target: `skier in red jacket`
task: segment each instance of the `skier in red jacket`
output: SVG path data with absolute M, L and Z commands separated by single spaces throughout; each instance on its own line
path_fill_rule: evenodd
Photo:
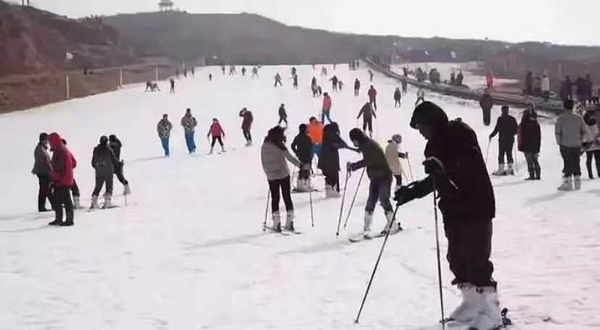
M 212 154 L 216 141 L 218 141 L 221 147 L 223 153 L 224 152 L 225 152 L 224 144 L 222 140 L 225 136 L 225 133 L 220 124 L 217 118 L 213 118 L 213 122 L 210 127 L 207 137 L 211 137 L 212 135 L 211 148 L 209 154 Z
M 49 174 L 54 185 L 54 189 L 52 197 L 55 214 L 55 220 L 49 223 L 49 225 L 72 226 L 74 222 L 73 202 L 71 198 L 71 189 L 74 184 L 74 179 L 73 170 L 76 166 L 76 161 L 71 153 L 63 143 L 60 135 L 56 133 L 52 133 L 48 137 L 49 144 L 53 152 L 52 163 L 52 169 Z M 63 223 L 63 205 L 66 213 L 66 221 Z
M 372 105 L 374 110 L 377 110 L 377 106 L 376 101 L 377 92 L 373 86 L 374 85 L 371 85 L 369 90 L 368 91 L 369 101 L 370 101 Z

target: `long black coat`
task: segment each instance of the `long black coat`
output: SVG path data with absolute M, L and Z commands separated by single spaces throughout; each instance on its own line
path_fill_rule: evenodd
M 339 161 L 339 149 L 346 148 L 347 146 L 346 142 L 342 140 L 338 133 L 333 126 L 327 125 L 324 130 L 322 149 L 321 156 L 319 159 L 318 167 L 322 170 L 324 174 L 329 173 L 334 173 L 340 171 Z
M 518 150 L 522 152 L 539 154 L 541 147 L 541 131 L 539 123 L 535 119 L 531 118 L 524 117 L 519 127 L 518 144 Z
M 444 216 L 445 225 L 451 225 L 455 222 L 488 221 L 495 217 L 495 198 L 493 189 L 475 132 L 466 124 L 461 121 L 455 120 L 449 122 L 434 139 L 428 142 L 425 151 L 425 157 L 437 157 L 444 165 L 448 179 L 456 185 L 457 191 L 450 189 L 438 189 L 440 198 L 439 206 Z

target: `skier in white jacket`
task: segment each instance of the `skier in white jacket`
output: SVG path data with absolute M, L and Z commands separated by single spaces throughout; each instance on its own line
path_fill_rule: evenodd
M 401 163 L 399 158 L 404 158 L 404 159 L 408 157 L 408 153 L 403 153 L 399 151 L 399 146 L 402 142 L 402 138 L 400 134 L 396 134 L 392 136 L 391 140 L 389 140 L 385 150 L 385 156 L 388 164 L 396 180 L 396 185 L 395 189 L 396 191 L 402 187 L 402 177 L 403 171 Z

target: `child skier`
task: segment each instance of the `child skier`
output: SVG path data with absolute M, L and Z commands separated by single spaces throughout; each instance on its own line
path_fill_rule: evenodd
M 493 175 L 501 176 L 504 175 L 514 175 L 514 165 L 513 154 L 514 138 L 517 133 L 518 125 L 516 119 L 509 114 L 509 106 L 502 106 L 502 114 L 498 119 L 495 127 L 489 138 L 490 140 L 499 133 L 499 153 L 498 158 L 499 168 Z M 508 167 L 506 170 L 505 167 L 504 156 L 505 154 L 508 162 Z
M 322 171 L 325 178 L 325 192 L 326 198 L 336 198 L 341 197 L 340 191 L 339 178 L 340 165 L 339 164 L 339 149 L 351 149 L 345 141 L 341 137 L 339 127 L 335 122 L 330 124 L 326 125 L 323 131 L 323 146 L 321 156 L 319 160 L 318 166 Z
M 197 126 L 197 122 L 196 118 L 192 116 L 190 108 L 187 108 L 185 115 L 181 119 L 181 125 L 184 129 L 184 135 L 187 148 L 190 154 L 195 153 L 196 149 L 196 145 L 194 140 L 195 128 Z
M 302 123 L 299 127 L 299 132 L 292 142 L 291 147 L 297 157 L 303 165 L 299 172 L 297 184 L 295 191 L 302 192 L 310 191 L 312 188 L 310 181 L 310 174 L 312 165 L 313 153 L 313 144 L 311 139 L 307 133 L 307 125 Z
M 225 152 L 224 144 L 222 139 L 225 137 L 225 133 L 220 124 L 217 118 L 213 118 L 213 122 L 210 127 L 207 137 L 211 137 L 212 136 L 211 146 L 209 154 L 213 154 L 214 144 L 215 146 L 216 141 L 218 141 L 221 147 L 223 153 L 224 152 Z
M 361 168 L 366 167 L 367 174 L 370 180 L 369 195 L 366 204 L 363 231 L 362 235 L 366 238 L 370 238 L 371 227 L 373 219 L 373 215 L 378 199 L 385 212 L 387 223 L 382 234 L 389 230 L 401 230 L 400 223 L 396 228 L 392 228 L 394 222 L 393 215 L 394 211 L 390 201 L 390 190 L 392 182 L 392 173 L 386 159 L 384 152 L 377 142 L 369 138 L 358 128 L 354 128 L 349 132 L 352 143 L 363 153 L 363 160 L 355 163 L 347 163 L 347 170 L 350 172 L 355 171 Z
M 296 166 L 305 170 L 309 168 L 303 167 L 301 162 L 289 153 L 284 143 L 284 131 L 280 126 L 276 126 L 270 129 L 261 148 L 261 161 L 263 169 L 267 177 L 271 199 L 271 205 L 273 225 L 271 229 L 276 232 L 281 232 L 281 216 L 279 210 L 280 197 L 282 196 L 286 207 L 286 223 L 284 229 L 288 231 L 295 231 L 294 222 L 294 208 L 291 196 L 291 183 L 289 169 L 286 160 L 290 162 Z
M 451 320 L 469 324 L 473 329 L 486 330 L 497 329 L 503 325 L 497 291 L 497 284 L 492 277 L 494 267 L 490 260 L 492 245 L 492 220 L 495 216 L 495 199 L 493 189 L 475 132 L 461 120 L 449 121 L 445 112 L 438 106 L 431 102 L 424 102 L 415 109 L 410 124 L 412 128 L 419 130 L 427 142 L 425 149 L 425 171 L 428 175 L 425 179 L 414 182 L 396 192 L 395 199 L 400 206 L 416 198 L 423 198 L 435 190 L 439 193 L 439 208 L 443 214 L 444 228 L 448 243 L 447 259 L 455 278 L 451 284 L 457 284 L 462 294 L 462 303 L 449 315 Z
M 162 119 L 158 122 L 157 127 L 157 131 L 166 157 L 170 156 L 169 144 L 170 134 L 173 124 L 168 120 L 168 115 L 164 113 Z
M 309 124 L 307 129 L 307 133 L 312 141 L 313 147 L 313 155 L 316 155 L 319 159 L 321 156 L 323 137 L 323 124 L 318 121 L 314 116 L 309 119 Z
M 372 139 L 373 133 L 373 126 L 372 121 L 374 116 L 376 119 L 376 114 L 372 107 L 371 103 L 367 102 L 361 109 L 358 114 L 357 119 L 359 119 L 362 115 L 363 119 L 363 132 L 367 133 L 367 128 L 369 132 L 369 135 Z
M 388 145 L 386 146 L 385 153 L 386 159 L 394 177 L 396 180 L 396 184 L 395 191 L 399 190 L 402 185 L 402 180 L 403 170 L 399 158 L 407 159 L 408 153 L 399 152 L 399 147 L 402 142 L 402 138 L 400 134 L 396 134 L 392 136 L 391 140 L 388 140 Z
M 242 126 L 241 126 L 245 140 L 246 140 L 246 147 L 252 146 L 252 142 L 251 129 L 253 121 L 253 117 L 252 112 L 247 109 L 248 108 L 243 108 L 240 112 L 238 116 L 243 117 Z

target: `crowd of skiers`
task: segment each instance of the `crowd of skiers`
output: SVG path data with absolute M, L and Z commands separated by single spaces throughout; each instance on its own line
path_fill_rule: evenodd
M 68 148 L 66 140 L 62 139 L 58 133 L 41 133 L 34 151 L 34 165 L 32 171 L 38 178 L 39 185 L 38 200 L 38 212 L 45 212 L 51 211 L 46 206 L 48 200 L 55 213 L 55 218 L 49 225 L 68 226 L 74 225 L 74 209 L 81 209 L 80 198 L 80 189 L 74 177 L 74 170 L 77 165 L 76 159 Z M 95 169 L 95 185 L 91 198 L 91 209 L 99 208 L 98 199 L 100 192 L 105 184 L 104 202 L 102 208 L 113 208 L 112 202 L 113 188 L 113 178 L 115 174 L 124 187 L 124 195 L 131 194 L 129 183 L 125 178 L 123 172 L 124 162 L 120 159 L 122 144 L 116 135 L 101 136 L 99 143 L 93 150 L 91 166 Z

